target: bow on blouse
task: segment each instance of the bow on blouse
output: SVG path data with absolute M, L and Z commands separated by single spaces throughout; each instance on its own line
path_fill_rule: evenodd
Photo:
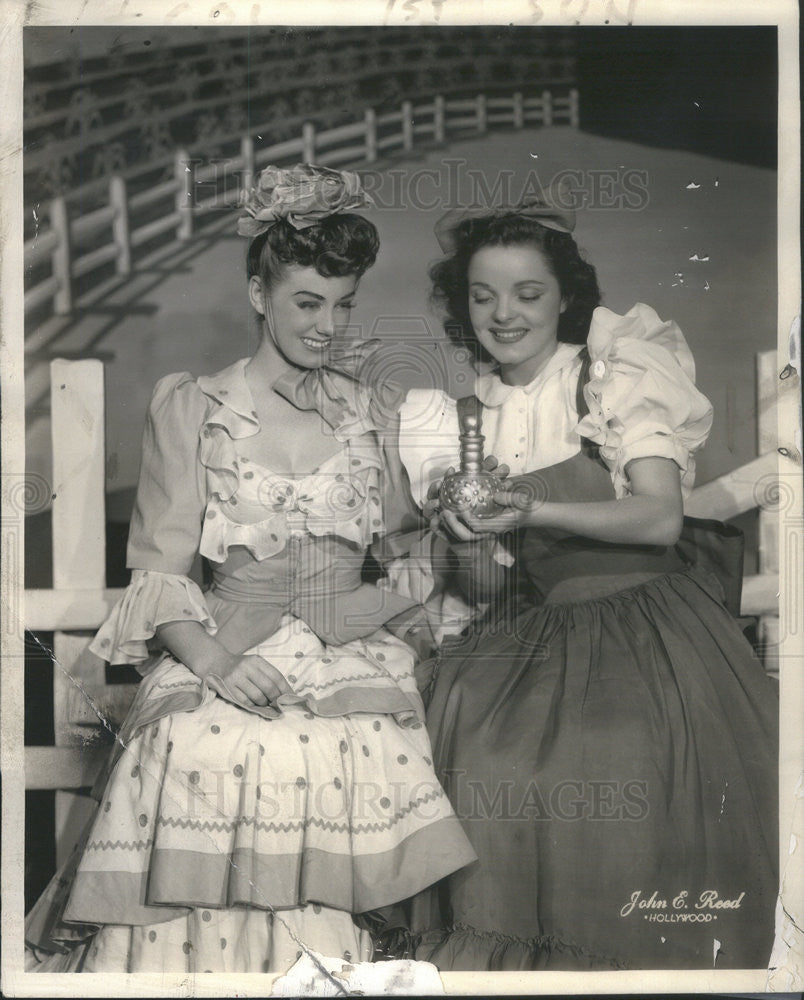
M 473 206 L 456 208 L 447 213 L 435 224 L 435 235 L 444 254 L 451 254 L 456 250 L 457 244 L 456 234 L 459 226 L 465 221 L 478 219 L 497 218 L 508 215 L 514 215 L 535 220 L 545 227 L 569 234 L 575 229 L 576 214 L 574 210 L 568 207 L 572 199 L 567 178 L 562 178 L 540 193 L 527 195 L 519 204 L 493 207 L 485 206 Z
M 288 370 L 273 383 L 273 389 L 299 410 L 316 410 L 333 429 L 337 440 L 344 441 L 355 435 L 387 427 L 403 398 L 403 391 L 391 383 L 381 381 L 379 370 L 371 374 L 368 362 L 383 342 L 376 338 L 368 341 L 357 341 L 343 347 L 331 349 L 328 364 L 317 368 Z

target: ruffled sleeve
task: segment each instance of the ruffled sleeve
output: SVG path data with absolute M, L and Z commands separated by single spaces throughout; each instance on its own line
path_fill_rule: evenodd
M 92 652 L 113 664 L 129 664 L 139 667 L 148 664 L 155 654 L 159 655 L 162 651 L 154 648 L 153 642 L 158 627 L 168 622 L 183 621 L 199 621 L 209 634 L 215 634 L 217 627 L 209 611 L 200 588 L 191 580 L 185 576 L 135 569 L 132 574 L 130 585 L 89 646 Z
M 622 317 L 601 306 L 594 311 L 588 341 L 591 363 L 589 380 L 584 388 L 584 397 L 590 412 L 578 423 L 577 432 L 600 446 L 600 456 L 610 469 L 616 496 L 622 498 L 630 493 L 626 467 L 633 458 L 660 457 L 673 460 L 680 468 L 682 493 L 688 495 L 694 483 L 694 454 L 704 443 L 711 428 L 713 411 L 710 401 L 696 389 L 694 361 L 682 333 L 673 321 L 663 322 L 649 306 L 639 303 Z
M 207 408 L 206 398 L 188 373 L 165 376 L 156 386 L 146 418 L 139 483 L 129 536 L 126 565 L 133 571 L 130 585 L 92 642 L 91 651 L 109 662 L 131 664 L 146 668 L 154 653 L 153 642 L 158 626 L 167 622 L 185 620 L 199 621 L 211 635 L 217 630 L 200 588 L 188 576 L 198 551 L 206 498 L 204 469 L 199 460 L 199 435 Z

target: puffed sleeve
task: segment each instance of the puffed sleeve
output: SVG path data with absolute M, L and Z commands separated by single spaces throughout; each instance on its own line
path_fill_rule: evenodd
M 154 654 L 154 637 L 159 626 L 168 622 L 184 620 L 199 621 L 211 635 L 217 630 L 200 588 L 188 576 L 198 550 L 206 498 L 204 469 L 198 459 L 199 435 L 207 407 L 206 398 L 188 373 L 181 373 L 164 377 L 156 386 L 146 417 L 139 482 L 129 535 L 126 566 L 133 571 L 129 586 L 89 647 L 93 653 L 114 664 L 132 664 L 147 671 Z
M 413 498 L 408 472 L 401 460 L 399 448 L 401 417 L 399 411 L 388 419 L 381 435 L 383 461 L 382 480 L 382 501 L 385 532 L 372 543 L 371 554 L 387 575 L 379 584 L 382 588 L 421 604 L 433 589 L 434 581 L 428 559 L 421 559 L 423 542 L 427 527 Z M 406 585 L 401 585 L 402 566 L 408 579 Z
M 692 490 L 695 469 L 694 454 L 704 444 L 711 428 L 713 411 L 710 401 L 695 388 L 695 369 L 693 357 L 678 326 L 672 321 L 663 322 L 651 307 L 638 303 L 624 317 L 600 306 L 594 312 L 587 344 L 591 360 L 590 378 L 584 388 L 584 396 L 589 412 L 578 424 L 577 432 L 600 446 L 600 455 L 611 471 L 616 496 L 621 499 L 630 492 L 626 467 L 631 460 L 642 457 L 661 457 L 673 460 L 680 468 L 682 493 L 686 496 Z
M 450 466 L 458 467 L 460 454 L 459 449 L 459 426 L 456 401 L 441 390 L 414 389 L 409 391 L 399 410 L 398 447 L 399 455 L 409 481 L 411 494 L 416 504 L 421 508 L 427 498 L 428 489 L 432 483 L 441 480 Z

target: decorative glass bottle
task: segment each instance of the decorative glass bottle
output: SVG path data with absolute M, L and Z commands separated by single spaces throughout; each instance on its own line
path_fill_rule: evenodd
M 483 453 L 484 437 L 481 433 L 481 416 L 479 402 L 474 396 L 459 400 L 458 411 L 460 430 L 460 470 L 445 477 L 440 488 L 440 500 L 443 508 L 456 512 L 469 512 L 479 517 L 489 517 L 499 513 L 501 508 L 494 500 L 494 495 L 503 488 L 503 483 L 496 475 L 483 469 Z

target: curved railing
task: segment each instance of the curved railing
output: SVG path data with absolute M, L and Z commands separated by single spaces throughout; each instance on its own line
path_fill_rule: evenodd
M 578 93 L 574 89 L 558 94 L 548 90 L 530 97 L 519 91 L 505 95 L 481 93 L 469 97 L 436 95 L 424 101 L 404 100 L 398 108 L 380 113 L 368 107 L 357 120 L 322 130 L 301 114 L 287 120 L 283 125 L 298 130 L 294 137 L 266 144 L 262 136 L 272 134 L 274 120 L 217 137 L 212 143 L 175 149 L 169 156 L 112 174 L 101 183 L 91 185 L 93 207 L 88 211 L 76 210 L 77 193 L 58 196 L 35 209 L 38 226 L 34 236 L 25 242 L 25 309 L 30 334 L 44 317 L 69 314 L 97 286 L 111 277 L 124 278 L 157 241 L 187 241 L 207 214 L 232 204 L 232 194 L 225 191 L 226 177 L 238 176 L 239 187 L 247 184 L 254 172 L 269 163 L 315 162 L 327 165 L 371 165 L 396 154 L 408 154 L 424 142 L 440 144 L 454 138 L 501 128 L 521 129 L 527 125 L 578 124 Z M 210 194 L 201 200 L 197 196 L 202 184 Z M 170 176 L 165 179 L 165 167 L 170 166 Z
M 454 96 L 520 89 L 527 92 L 567 89 L 575 80 L 575 39 L 559 30 L 551 35 L 458 28 L 407 30 L 338 27 L 301 31 L 264 29 L 201 33 L 196 44 L 151 48 L 148 37 L 133 51 L 123 51 L 107 38 L 111 53 L 95 59 L 85 53 L 52 65 L 27 66 L 24 93 L 26 202 L 31 205 L 62 193 L 87 202 L 109 174 L 159 161 L 166 163 L 175 147 L 207 146 L 227 135 L 241 134 L 251 122 L 263 122 L 271 143 L 299 133 L 294 118 L 313 118 L 321 130 L 343 124 L 370 105 L 380 114 L 399 106 L 404 98 L 420 103 L 438 93 Z

